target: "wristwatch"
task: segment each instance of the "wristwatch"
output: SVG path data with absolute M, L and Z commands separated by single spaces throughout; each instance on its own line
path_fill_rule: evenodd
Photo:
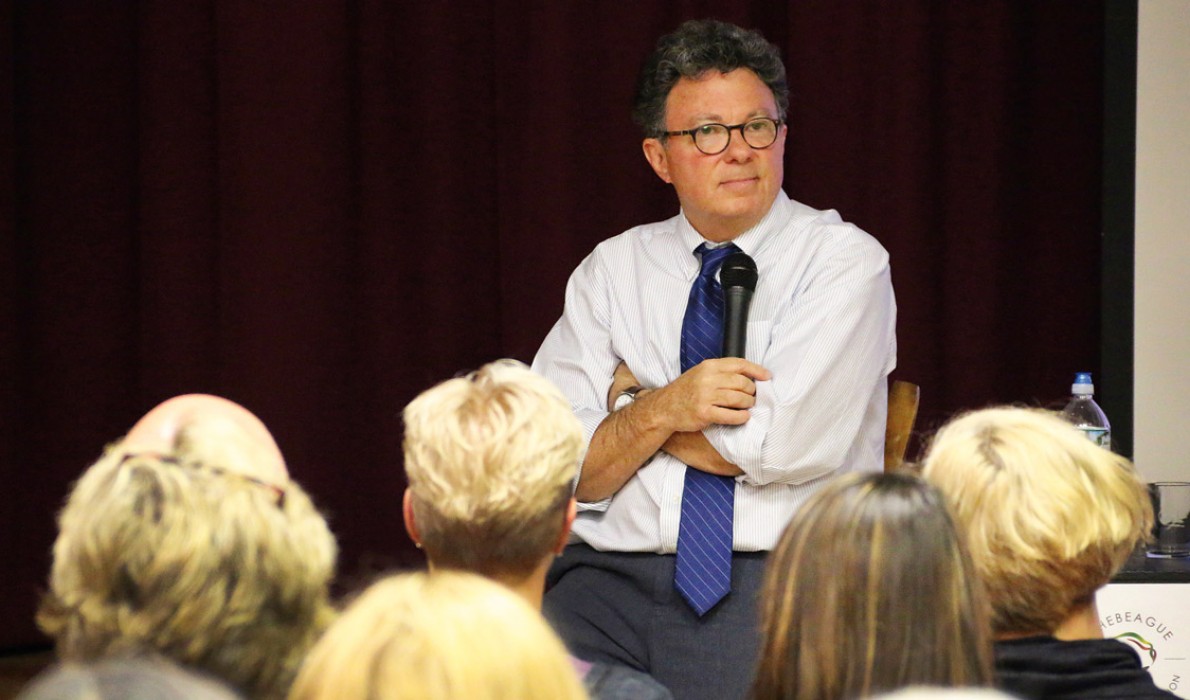
M 636 385 L 626 389 L 617 395 L 613 405 L 613 411 L 618 411 L 634 402 L 638 393 L 642 390 L 642 386 Z

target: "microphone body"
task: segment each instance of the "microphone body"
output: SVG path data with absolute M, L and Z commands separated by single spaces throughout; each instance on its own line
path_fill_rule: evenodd
M 741 251 L 727 257 L 720 269 L 720 281 L 724 296 L 724 329 L 722 357 L 745 357 L 748 315 L 752 298 L 758 278 L 757 268 L 751 257 Z

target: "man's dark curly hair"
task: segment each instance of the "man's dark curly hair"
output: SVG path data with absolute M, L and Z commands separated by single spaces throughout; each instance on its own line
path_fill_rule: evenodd
M 776 47 L 758 33 L 727 23 L 709 19 L 687 21 L 672 33 L 662 37 L 642 68 L 638 79 L 632 119 L 644 130 L 646 138 L 661 138 L 664 133 L 666 100 L 671 89 L 683 77 L 695 79 L 712 70 L 726 73 L 741 68 L 747 68 L 757 75 L 771 90 L 777 103 L 778 118 L 784 119 L 788 107 L 789 99 L 785 68 Z

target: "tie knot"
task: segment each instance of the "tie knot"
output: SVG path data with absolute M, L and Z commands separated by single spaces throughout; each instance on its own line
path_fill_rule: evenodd
M 735 244 L 729 244 L 715 248 L 708 247 L 706 243 L 698 245 L 695 251 L 701 258 L 701 264 L 700 275 L 705 277 L 714 275 L 718 270 L 727 256 L 740 250 Z

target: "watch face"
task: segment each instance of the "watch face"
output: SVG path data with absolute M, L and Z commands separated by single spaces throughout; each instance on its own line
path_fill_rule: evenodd
M 613 410 L 619 410 L 634 402 L 634 395 L 629 393 L 622 393 L 617 396 L 613 406 Z

